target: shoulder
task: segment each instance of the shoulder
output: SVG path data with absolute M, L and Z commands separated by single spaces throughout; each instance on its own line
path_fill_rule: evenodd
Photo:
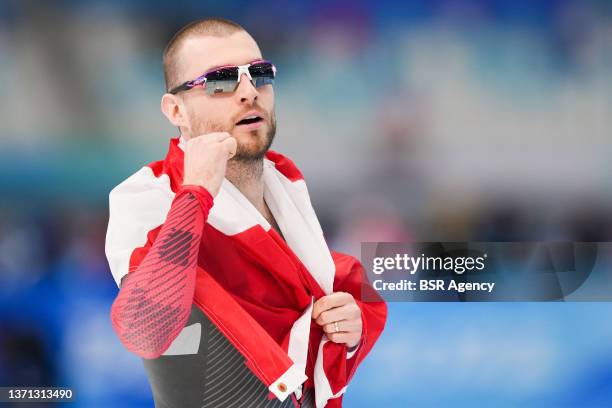
M 109 195 L 109 218 L 106 237 L 105 250 L 110 267 L 117 284 L 128 271 L 129 261 L 132 252 L 146 243 L 148 233 L 162 224 L 168 212 L 175 194 L 171 189 L 169 176 L 162 171 L 160 162 L 156 162 L 143 167 L 113 188 Z
M 111 190 L 109 197 L 109 222 L 112 223 L 117 218 L 123 219 L 126 215 L 134 218 L 131 220 L 147 219 L 154 215 L 155 219 L 159 218 L 159 212 L 166 212 L 175 194 L 171 187 L 169 175 L 163 171 L 163 161 L 158 161 L 142 167 Z M 127 228 L 132 224 L 129 219 L 122 222 L 121 226 Z

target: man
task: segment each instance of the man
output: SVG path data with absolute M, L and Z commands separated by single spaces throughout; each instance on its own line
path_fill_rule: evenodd
M 289 159 L 269 150 L 276 130 L 273 84 L 277 67 L 263 59 L 257 43 L 240 25 L 214 17 L 189 24 L 173 36 L 164 53 L 164 70 L 167 89 L 161 100 L 162 113 L 180 130 L 180 137 L 172 139 L 166 159 L 149 164 L 117 186 L 110 194 L 110 216 L 105 250 L 114 277 L 120 289 L 111 311 L 112 324 L 125 347 L 143 358 L 157 407 L 232 407 L 341 406 L 342 396 L 351 377 L 382 331 L 386 317 L 385 302 L 364 303 L 359 300 L 364 280 L 363 268 L 355 258 L 328 251 L 301 174 Z

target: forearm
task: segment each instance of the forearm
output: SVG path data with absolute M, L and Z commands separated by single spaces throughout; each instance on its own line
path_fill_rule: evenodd
M 119 293 L 112 306 L 111 318 L 114 329 L 125 347 L 143 358 L 155 358 L 163 353 L 185 325 L 189 317 L 194 293 L 197 265 L 198 253 L 203 228 L 213 202 L 212 197 L 203 187 L 191 186 L 183 186 L 176 194 L 169 211 L 166 220 L 152 246 L 136 269 L 124 277 Z

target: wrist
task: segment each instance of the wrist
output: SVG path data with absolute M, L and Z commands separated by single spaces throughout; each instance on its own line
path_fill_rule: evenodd
M 218 193 L 219 187 L 214 188 L 216 187 L 209 181 L 204 181 L 200 178 L 192 178 L 186 177 L 188 178 L 183 179 L 182 186 L 196 186 L 201 187 L 205 189 L 214 197 Z
M 207 216 L 210 209 L 214 203 L 214 198 L 207 188 L 200 184 L 190 184 L 184 183 L 177 192 L 176 196 L 187 193 L 192 195 L 199 202 L 202 209 Z

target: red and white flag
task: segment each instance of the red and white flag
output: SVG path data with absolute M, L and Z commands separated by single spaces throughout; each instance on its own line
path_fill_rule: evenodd
M 354 257 L 330 251 L 311 203 L 303 176 L 292 161 L 270 150 L 263 161 L 264 198 L 283 234 L 282 238 L 261 214 L 233 184 L 225 179 L 202 227 L 193 291 L 193 301 L 243 355 L 247 366 L 270 390 L 271 396 L 283 400 L 302 386 L 315 388 L 316 407 L 341 407 L 342 396 L 357 367 L 370 351 L 383 330 L 387 311 L 385 303 L 372 292 L 361 264 Z M 106 241 L 106 253 L 113 275 L 118 285 L 124 276 L 137 268 L 152 246 L 165 221 L 174 198 L 181 189 L 183 174 L 183 138 L 173 138 L 166 158 L 144 167 L 112 190 L 109 205 L 110 215 Z M 349 356 L 345 345 L 331 342 L 311 317 L 313 303 L 321 297 L 339 291 L 351 293 L 361 309 L 363 325 L 362 339 L 355 353 Z M 367 299 L 378 298 L 378 302 L 361 302 L 363 290 L 370 291 Z M 133 347 L 128 338 L 119 335 L 128 348 Z

